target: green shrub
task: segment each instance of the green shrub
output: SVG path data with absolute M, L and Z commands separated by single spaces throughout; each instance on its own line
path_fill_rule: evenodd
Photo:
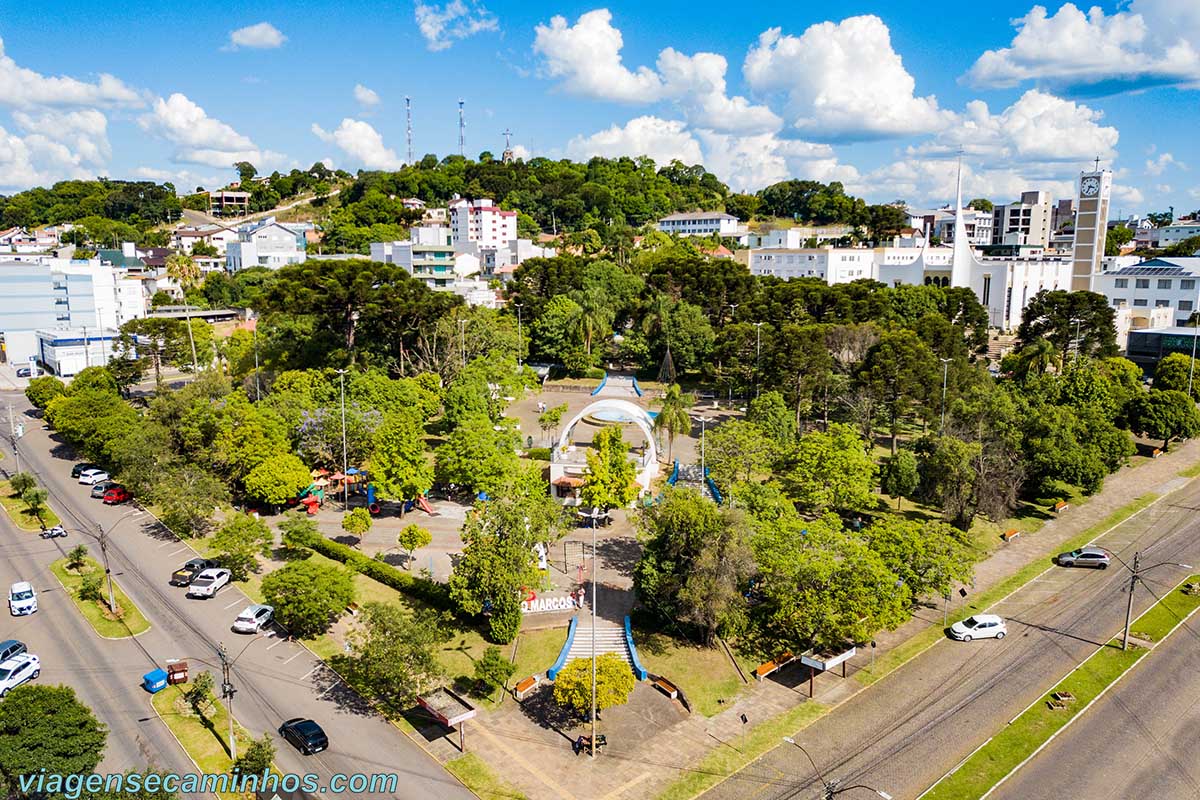
M 604 369 L 596 367 L 586 369 L 583 376 L 588 379 L 593 379 L 600 380 L 604 379 L 606 372 Z
M 503 644 L 511 643 L 517 636 L 520 630 L 521 622 L 521 613 L 518 604 L 512 604 L 506 607 L 497 607 L 489 618 L 489 637 L 492 641 Z
M 88 601 L 98 601 L 102 599 L 102 587 L 103 579 L 100 573 L 97 571 L 83 575 L 79 589 L 79 595 L 80 599 Z
M 527 454 L 530 459 L 538 460 L 547 462 L 551 460 L 551 452 L 549 447 L 536 447 L 528 450 Z

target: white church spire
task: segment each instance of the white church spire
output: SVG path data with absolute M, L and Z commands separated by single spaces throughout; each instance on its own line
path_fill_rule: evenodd
M 951 287 L 970 287 L 972 267 L 975 262 L 970 241 L 967 235 L 962 202 L 962 153 L 960 149 L 958 162 L 953 251 L 951 274 Z

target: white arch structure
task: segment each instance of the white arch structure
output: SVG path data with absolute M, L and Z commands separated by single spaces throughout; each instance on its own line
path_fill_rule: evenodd
M 571 445 L 571 435 L 577 424 L 589 416 L 604 412 L 614 412 L 623 418 L 611 424 L 634 424 L 645 434 L 647 445 L 646 453 L 638 462 L 637 482 L 645 490 L 649 490 L 651 481 L 658 472 L 658 453 L 652 419 L 645 409 L 627 400 L 615 398 L 603 398 L 592 402 L 572 418 L 562 430 L 551 459 L 551 483 L 557 485 L 560 478 L 582 478 L 587 474 L 586 459 L 569 452 Z

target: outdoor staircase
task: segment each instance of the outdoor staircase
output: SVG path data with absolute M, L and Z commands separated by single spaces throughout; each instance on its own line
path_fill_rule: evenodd
M 595 634 L 596 655 L 612 652 L 619 654 L 626 663 L 632 665 L 632 661 L 622 627 L 603 619 L 597 619 Z M 567 663 L 577 658 L 591 659 L 592 655 L 592 632 L 590 616 L 581 615 L 567 659 Z

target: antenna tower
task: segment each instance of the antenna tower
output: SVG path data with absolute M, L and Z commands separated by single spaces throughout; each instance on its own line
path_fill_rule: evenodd
M 414 160 L 413 149 L 412 122 L 411 99 L 410 95 L 405 97 L 406 109 L 406 124 L 407 146 L 407 161 L 410 166 Z
M 458 140 L 460 156 L 465 157 L 465 131 L 464 108 L 464 101 L 460 98 L 458 101 L 459 127 L 459 138 Z

